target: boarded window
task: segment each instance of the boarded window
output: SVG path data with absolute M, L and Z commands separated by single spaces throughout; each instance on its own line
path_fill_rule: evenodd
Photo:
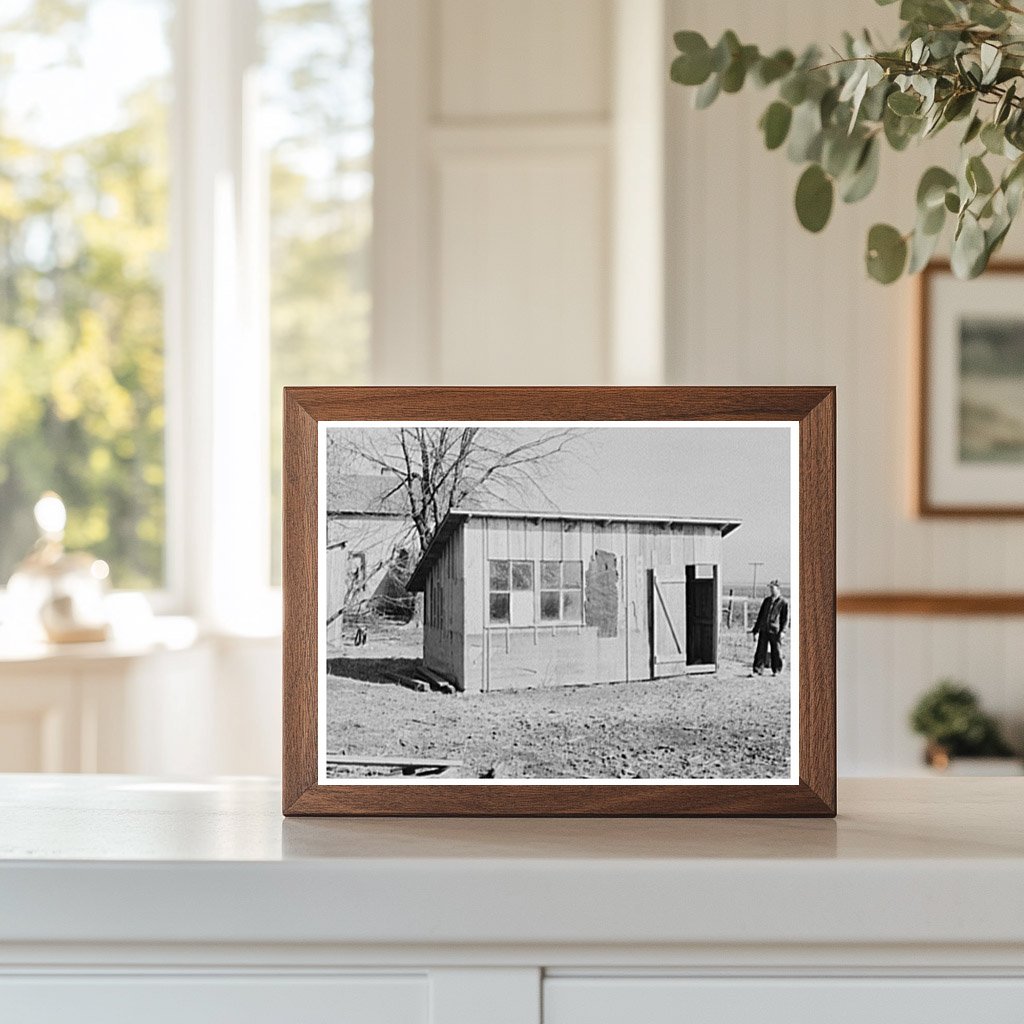
M 616 637 L 618 632 L 618 582 L 617 561 L 614 553 L 599 550 L 594 552 L 587 569 L 586 582 L 585 618 L 587 625 L 597 627 L 599 637 Z
M 578 561 L 546 561 L 541 562 L 541 583 L 540 606 L 541 620 L 547 622 L 566 622 L 579 623 L 582 618 L 582 602 L 581 598 L 582 576 L 582 563 Z

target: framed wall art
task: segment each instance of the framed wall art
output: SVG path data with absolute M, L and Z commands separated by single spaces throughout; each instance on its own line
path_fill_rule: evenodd
M 919 286 L 919 400 L 917 462 L 917 512 L 923 516 L 1024 516 L 1024 306 L 1020 300 L 1024 286 L 1024 263 L 992 263 L 982 277 L 969 281 L 957 280 L 946 263 L 933 263 L 922 273 Z
M 833 388 L 288 388 L 284 405 L 284 814 L 524 816 L 835 815 L 835 398 Z

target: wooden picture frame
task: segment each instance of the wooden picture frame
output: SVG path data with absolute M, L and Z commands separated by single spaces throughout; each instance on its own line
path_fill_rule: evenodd
M 962 407 L 959 420 L 954 406 L 959 396 L 953 378 L 960 368 L 950 325 L 951 315 L 961 316 L 961 332 L 968 316 L 994 319 L 1012 315 L 1024 331 L 1024 314 L 1017 313 L 1019 289 L 1024 283 L 1024 261 L 993 261 L 979 280 L 957 281 L 947 261 L 934 261 L 920 273 L 917 285 L 917 335 L 915 371 L 917 394 L 913 511 L 921 518 L 1003 518 L 1024 516 L 1024 460 L 1015 465 L 987 463 L 981 455 L 973 463 L 958 460 L 954 431 L 958 429 L 962 454 L 965 434 Z M 997 300 L 999 292 L 1006 293 L 1001 312 Z
M 835 389 L 830 387 L 476 388 L 306 387 L 284 389 L 283 599 L 284 605 L 283 705 L 283 811 L 285 815 L 422 816 L 831 816 L 836 814 L 835 631 Z M 376 783 L 321 782 L 319 733 L 323 710 L 318 703 L 320 640 L 318 572 L 321 520 L 319 480 L 321 423 L 378 423 L 488 422 L 536 425 L 550 420 L 561 424 L 652 425 L 790 426 L 798 474 L 792 488 L 798 507 L 798 632 L 794 647 L 799 656 L 793 682 L 793 745 L 797 753 L 792 776 L 777 785 L 771 779 L 695 786 L 692 781 L 592 780 L 585 782 L 455 781 L 439 784 L 415 779 Z

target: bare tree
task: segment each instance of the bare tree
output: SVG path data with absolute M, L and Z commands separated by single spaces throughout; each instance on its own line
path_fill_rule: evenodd
M 345 432 L 338 442 L 352 461 L 372 467 L 389 481 L 382 500 L 399 498 L 407 507 L 420 549 L 424 549 L 449 511 L 467 503 L 479 505 L 488 499 L 505 505 L 513 503 L 551 506 L 544 482 L 585 431 L 564 429 L 421 426 Z

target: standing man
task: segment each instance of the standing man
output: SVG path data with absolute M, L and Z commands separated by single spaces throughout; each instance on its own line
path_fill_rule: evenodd
M 782 637 L 788 623 L 788 603 L 782 596 L 779 582 L 776 578 L 769 583 L 769 593 L 762 602 L 752 632 L 758 639 L 754 658 L 752 674 L 762 675 L 768 660 L 769 650 L 773 675 L 777 675 L 782 669 L 783 661 L 781 650 Z

